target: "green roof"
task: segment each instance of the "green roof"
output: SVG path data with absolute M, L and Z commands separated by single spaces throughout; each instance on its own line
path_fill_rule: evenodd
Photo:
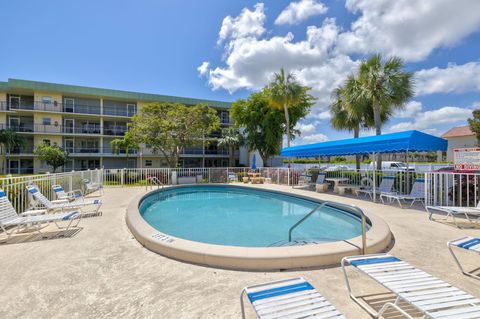
M 169 102 L 186 104 L 190 105 L 201 104 L 207 104 L 210 106 L 220 108 L 230 108 L 232 103 L 222 101 L 198 99 L 155 94 L 134 92 L 109 89 L 97 88 L 62 84 L 43 82 L 14 79 L 8 79 L 8 82 L 0 82 L 0 89 L 4 90 L 15 89 L 19 89 L 37 91 L 43 91 L 75 95 L 87 95 L 105 98 L 122 99 L 136 101 L 152 102 L 156 101 L 161 102 Z

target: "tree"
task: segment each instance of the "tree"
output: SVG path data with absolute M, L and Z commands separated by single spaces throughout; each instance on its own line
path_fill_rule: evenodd
M 34 150 L 34 154 L 38 156 L 41 161 L 52 167 L 54 174 L 58 167 L 64 166 L 67 161 L 69 160 L 69 156 L 67 152 L 58 146 L 56 145 L 50 145 L 46 144 L 39 146 Z
M 382 117 L 383 113 L 388 119 L 394 110 L 403 108 L 405 103 L 413 96 L 413 74 L 410 72 L 403 71 L 404 64 L 402 59 L 397 57 L 392 57 L 386 60 L 382 59 L 381 55 L 376 54 L 369 59 L 361 63 L 356 79 L 348 89 L 351 90 L 348 94 L 358 100 L 367 101 L 372 109 L 373 113 L 374 126 L 376 131 L 376 135 L 381 135 Z M 377 169 L 381 169 L 381 157 L 378 153 Z
M 472 112 L 473 118 L 469 118 L 468 121 L 471 131 L 475 133 L 476 135 L 477 140 L 477 144 L 480 144 L 480 109 L 477 109 Z
M 287 138 L 287 147 L 290 147 L 290 141 L 295 136 L 291 133 L 292 129 L 295 125 L 291 125 L 291 115 L 289 110 L 294 105 L 307 102 L 310 104 L 308 108 L 313 104 L 314 98 L 307 93 L 311 88 L 301 85 L 296 79 L 293 73 L 286 74 L 282 67 L 279 72 L 274 74 L 274 79 L 268 86 L 266 92 L 268 92 L 268 101 L 270 106 L 283 110 L 285 118 L 285 131 Z
M 230 127 L 222 130 L 222 137 L 218 141 L 218 146 L 225 147 L 229 149 L 229 166 L 234 168 L 235 164 L 235 159 L 234 155 L 235 149 L 243 144 L 243 136 L 237 127 Z
M 177 103 L 153 103 L 147 105 L 141 109 L 139 113 L 133 117 L 129 132 L 134 142 L 138 144 L 146 144 L 150 146 L 154 152 L 160 152 L 165 158 L 170 167 L 176 167 L 178 162 L 179 156 L 184 148 L 193 145 L 203 138 L 204 134 L 209 134 L 220 127 L 220 122 L 216 110 L 205 105 L 201 104 L 194 106 L 187 106 Z
M 24 139 L 13 130 L 11 129 L 4 129 L 0 130 L 0 143 L 2 146 L 2 152 L 4 156 L 3 170 L 5 174 L 7 171 L 7 162 L 10 154 L 12 150 L 16 147 L 22 147 L 25 143 Z
M 269 89 L 265 89 L 260 92 L 251 94 L 247 99 L 240 99 L 233 103 L 231 111 L 231 115 L 237 128 L 242 127 L 243 129 L 244 141 L 249 151 L 257 150 L 262 158 L 265 166 L 267 166 L 268 160 L 271 156 L 279 154 L 282 144 L 282 138 L 287 126 L 283 110 L 276 108 L 272 108 L 269 102 L 270 94 Z M 290 132 L 297 133 L 294 129 L 295 124 L 307 115 L 312 103 L 311 97 L 307 94 L 303 94 L 299 102 L 290 106 L 289 111 L 289 120 Z
M 139 145 L 135 142 L 131 133 L 127 132 L 122 139 L 118 138 L 117 138 L 113 140 L 110 142 L 112 149 L 115 154 L 120 154 L 120 151 L 125 150 L 126 157 L 128 158 L 130 151 L 131 150 L 137 150 L 139 149 Z

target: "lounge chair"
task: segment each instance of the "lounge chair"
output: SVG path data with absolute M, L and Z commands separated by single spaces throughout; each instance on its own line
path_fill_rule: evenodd
M 327 172 L 320 172 L 318 175 L 315 185 L 316 192 L 326 192 L 328 189 L 329 185 L 326 181 L 325 183 L 326 173 Z
M 58 200 L 64 200 L 73 201 L 77 199 L 83 198 L 83 192 L 79 189 L 68 192 L 65 192 L 65 191 L 61 185 L 53 185 L 52 188 Z
M 387 193 L 391 194 L 395 194 L 392 190 L 394 185 L 395 177 L 393 176 L 384 176 L 378 188 L 374 189 L 376 194 Z M 361 194 L 365 194 L 365 196 L 369 195 L 371 199 L 373 199 L 374 191 L 374 190 L 369 188 L 370 189 L 357 189 L 356 192 L 357 197 Z
M 85 191 L 85 195 L 98 191 L 99 191 L 100 195 L 103 195 L 103 185 L 100 183 L 94 183 L 87 179 L 83 179 L 82 181 L 84 185 Z
M 463 274 L 480 280 L 480 275 L 465 271 L 463 267 L 455 253 L 452 247 L 456 247 L 462 249 L 466 251 L 476 253 L 480 255 L 480 237 L 474 237 L 466 236 L 452 240 L 447 243 L 447 246 L 455 261 Z
M 299 176 L 297 185 L 295 186 L 300 187 L 310 187 L 312 184 L 312 176 L 307 174 L 306 171 Z
M 341 263 L 350 297 L 374 317 L 380 317 L 390 308 L 394 308 L 408 318 L 414 319 L 400 306 L 400 302 L 404 301 L 422 313 L 424 318 L 480 318 L 480 300 L 457 288 L 397 258 L 387 254 L 375 254 L 371 255 L 344 257 Z M 378 312 L 373 309 L 352 293 L 346 269 L 347 264 L 353 266 L 396 295 L 395 301 L 385 303 Z
M 238 178 L 237 180 L 237 175 L 233 172 L 228 172 L 228 181 L 231 182 L 237 182 Z
M 6 195 L 4 191 L 0 189 L 0 227 L 7 236 L 7 240 L 9 239 L 15 230 L 20 230 L 23 226 L 25 230 L 34 230 L 41 234 L 41 224 L 53 222 L 59 229 L 63 228 L 57 223 L 63 221 L 70 221 L 66 227 L 66 230 L 70 228 L 74 219 L 78 218 L 78 220 L 74 227 L 77 227 L 80 221 L 81 215 L 79 211 L 69 211 L 60 213 L 48 214 L 47 215 L 46 210 L 28 211 L 18 215 Z M 12 227 L 11 231 L 7 231 L 8 227 Z
M 410 194 L 406 195 L 397 194 L 393 193 L 381 193 L 380 196 L 382 203 L 385 203 L 383 198 L 387 199 L 391 203 L 396 200 L 398 201 L 400 207 L 403 208 L 402 201 L 411 200 L 410 209 L 415 202 L 421 202 L 424 206 L 425 194 L 425 178 L 417 178 L 414 183 L 411 190 Z
M 41 193 L 36 185 L 28 185 L 27 188 L 28 192 L 28 196 L 30 203 L 30 208 L 37 208 L 41 205 L 45 207 L 48 211 L 52 211 L 78 209 L 83 214 L 94 215 L 101 214 L 99 210 L 102 204 L 101 200 L 97 199 L 91 199 L 87 200 L 82 197 L 81 199 L 72 202 L 65 200 L 50 201 Z M 86 206 L 93 206 L 96 208 L 92 211 L 84 212 L 82 208 Z
M 342 319 L 346 318 L 310 284 L 303 278 L 299 277 L 245 287 L 241 292 L 240 298 L 242 318 L 245 318 L 245 312 L 243 298 L 244 293 L 247 296 L 255 311 L 258 317 L 267 319 L 284 318 L 325 318 Z
M 474 225 L 479 223 L 480 219 L 480 200 L 475 207 L 470 207 L 448 206 L 425 206 L 426 210 L 429 215 L 429 219 L 434 221 L 433 217 L 434 211 L 439 211 L 448 213 L 444 220 L 446 220 L 451 216 L 456 226 L 459 227 L 457 223 L 456 216 L 464 216 L 470 223 Z M 478 217 L 475 220 L 471 219 L 470 216 Z

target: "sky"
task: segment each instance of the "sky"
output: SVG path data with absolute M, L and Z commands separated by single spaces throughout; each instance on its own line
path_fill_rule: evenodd
M 66 1 L 60 0 L 0 0 L 0 9 L 2 48 L 0 52 L 0 82 L 12 78 L 228 101 L 234 101 L 260 89 L 272 79 L 273 74 L 283 67 L 294 74 L 300 83 L 310 86 L 317 101 L 309 114 L 298 126 L 302 136 L 295 138 L 294 144 L 311 143 L 350 137 L 351 132 L 333 130 L 329 124 L 331 92 L 356 70 L 360 62 L 375 53 L 404 58 L 406 70 L 414 73 L 416 95 L 383 128 L 384 133 L 415 129 L 439 136 L 453 126 L 465 125 L 473 109 L 480 107 L 480 1 L 476 0 L 345 0 L 250 1 L 188 0 L 101 0 Z M 363 131 L 362 135 L 370 135 L 372 131 Z

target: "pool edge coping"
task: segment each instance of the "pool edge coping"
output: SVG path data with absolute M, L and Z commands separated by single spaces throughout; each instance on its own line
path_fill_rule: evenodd
M 126 214 L 126 224 L 134 236 L 143 246 L 152 251 L 173 259 L 219 268 L 242 270 L 273 270 L 318 267 L 338 264 L 344 256 L 361 254 L 361 235 L 345 241 L 299 246 L 277 247 L 248 247 L 226 246 L 203 243 L 183 239 L 165 234 L 155 229 L 144 220 L 139 211 L 139 204 L 142 199 L 157 191 L 153 190 L 135 197 L 128 206 Z M 391 242 L 392 236 L 389 226 L 383 219 L 372 213 L 364 212 L 371 222 L 371 226 L 367 233 L 367 253 L 376 253 L 384 251 Z M 320 199 L 306 195 L 283 191 L 247 186 L 224 184 L 229 186 L 266 191 L 284 195 L 288 195 L 315 201 L 320 201 Z M 168 186 L 168 188 L 185 187 L 186 185 Z

